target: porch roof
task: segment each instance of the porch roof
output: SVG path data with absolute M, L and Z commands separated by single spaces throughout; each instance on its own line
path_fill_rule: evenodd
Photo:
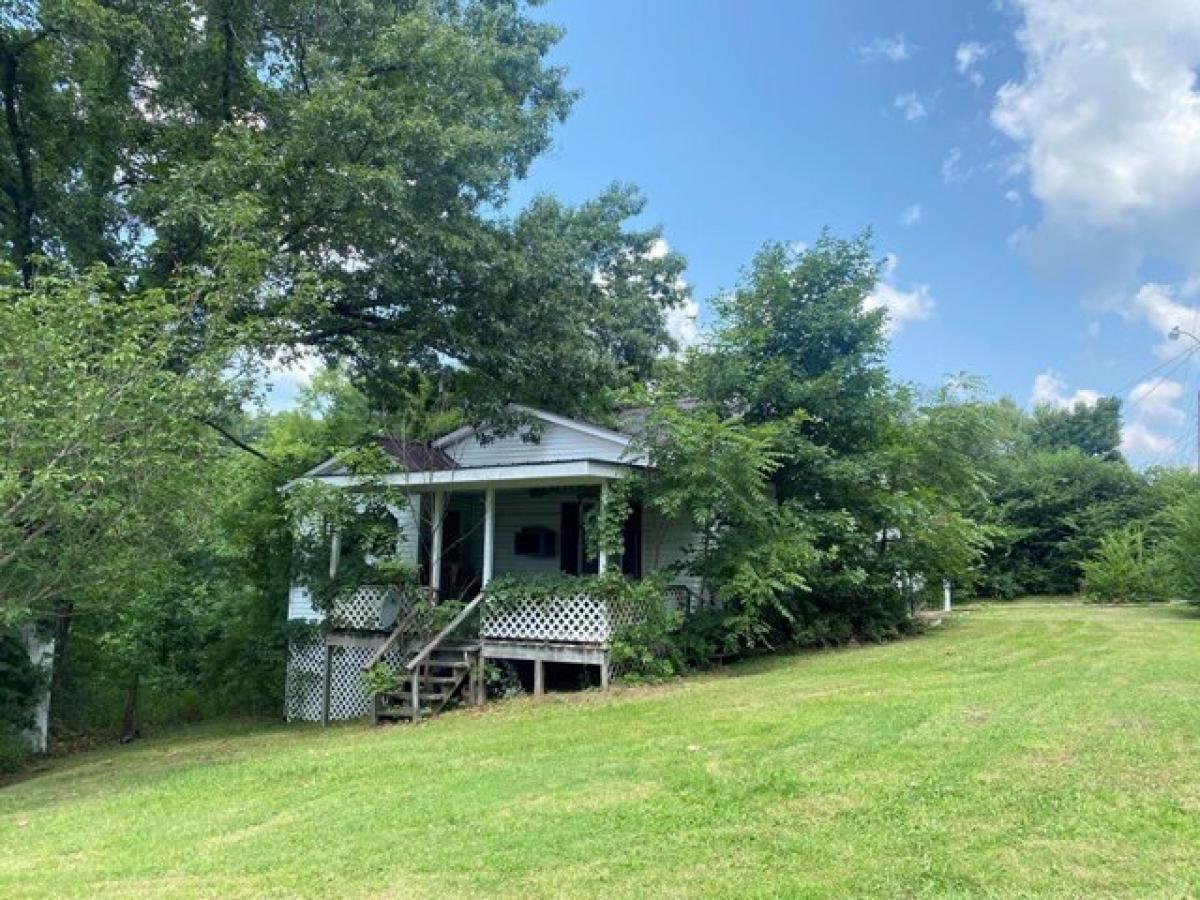
M 310 475 L 312 479 L 332 486 L 351 487 L 369 481 L 402 487 L 413 490 L 472 491 L 490 488 L 505 489 L 510 488 L 567 486 L 584 484 L 599 485 L 611 480 L 624 478 L 640 466 L 599 460 L 583 459 L 579 460 L 453 468 L 444 470 L 401 472 L 370 478 L 348 475 Z

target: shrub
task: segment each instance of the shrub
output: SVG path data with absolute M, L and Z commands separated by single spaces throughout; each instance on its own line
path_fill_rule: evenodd
M 1200 495 L 1193 493 L 1179 499 L 1168 508 L 1165 515 L 1166 537 L 1162 546 L 1163 556 L 1171 574 L 1171 585 L 1179 596 L 1193 603 L 1200 603 Z
M 1096 551 L 1082 566 L 1084 574 L 1083 590 L 1086 597 L 1093 602 L 1121 603 L 1159 601 L 1167 597 L 1166 559 L 1147 547 L 1144 530 L 1139 526 L 1128 526 L 1103 536 Z
M 24 643 L 16 633 L 9 631 L 0 631 L 0 772 L 13 771 L 31 754 L 30 745 L 21 732 L 33 725 L 33 711 L 44 682 L 43 673 L 31 661 Z
M 510 662 L 501 660 L 497 663 L 487 662 L 484 669 L 484 683 L 487 699 L 506 699 L 523 695 L 524 691 L 518 672 Z
M 659 605 L 657 608 L 648 608 L 639 620 L 615 630 L 610 640 L 610 661 L 620 680 L 634 683 L 659 681 L 682 673 L 687 665 L 675 640 L 680 621 L 680 615 Z

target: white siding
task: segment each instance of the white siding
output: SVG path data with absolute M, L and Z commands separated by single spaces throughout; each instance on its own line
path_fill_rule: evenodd
M 324 617 L 323 613 L 313 607 L 309 591 L 303 586 L 293 585 L 289 591 L 288 614 L 288 620 L 322 621 Z
M 561 571 L 561 550 L 562 542 L 560 512 L 561 503 L 568 499 L 566 495 L 552 494 L 534 496 L 525 491 L 497 492 L 494 570 L 496 574 L 553 574 Z M 514 554 L 515 533 L 523 527 L 540 526 L 551 529 L 556 535 L 556 554 L 552 557 L 533 557 Z
M 418 548 L 421 499 L 420 495 L 413 495 L 408 505 L 398 511 L 398 536 L 397 553 L 400 559 L 415 566 L 418 562 Z M 304 586 L 294 585 L 289 589 L 288 606 L 288 620 L 320 621 L 324 620 L 324 613 L 313 606 L 309 591 Z
M 413 494 L 408 498 L 409 502 L 405 507 L 399 510 L 397 516 L 399 532 L 397 547 L 397 555 L 399 559 L 414 566 L 418 564 L 418 553 L 420 529 L 421 503 L 422 499 L 421 495 Z
M 690 522 L 685 518 L 666 519 L 648 508 L 643 515 L 643 570 L 646 575 L 674 564 L 686 563 L 695 538 Z M 701 580 L 684 572 L 670 577 L 670 583 L 686 585 L 698 594 Z
M 469 436 L 457 444 L 442 449 L 461 465 L 469 467 L 569 461 L 586 459 L 613 462 L 621 462 L 626 447 L 617 440 L 590 434 L 560 425 L 546 423 L 538 442 L 525 441 L 517 434 L 495 439 L 488 443 L 481 443 L 475 436 Z

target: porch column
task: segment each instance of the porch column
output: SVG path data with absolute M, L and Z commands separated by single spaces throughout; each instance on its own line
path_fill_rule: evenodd
M 494 558 L 495 511 L 496 493 L 495 488 L 486 488 L 485 493 L 485 505 L 481 586 L 486 588 L 493 576 Z
M 600 488 L 600 518 L 602 522 L 605 520 L 606 510 L 608 501 L 609 485 L 607 481 L 602 481 Z M 607 549 L 602 540 L 601 542 L 598 553 L 597 570 L 598 574 L 603 574 L 607 570 L 608 560 L 608 556 Z
M 441 563 L 443 551 L 443 527 L 445 515 L 446 494 L 443 490 L 433 493 L 433 503 L 431 521 L 431 537 L 429 585 L 436 599 L 441 586 Z
M 333 579 L 336 575 L 340 564 L 341 538 L 341 531 L 339 529 L 334 531 L 331 537 L 329 569 L 329 577 Z

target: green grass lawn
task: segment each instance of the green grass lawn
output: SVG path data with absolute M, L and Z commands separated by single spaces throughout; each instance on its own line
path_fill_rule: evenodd
M 1003 896 L 1194 895 L 1200 892 L 1200 615 L 1178 608 L 1099 608 L 1058 603 L 998 605 L 971 609 L 919 639 L 883 646 L 769 659 L 662 687 L 502 703 L 409 727 L 213 727 L 65 760 L 29 779 L 0 789 L 0 896 L 513 896 Z

